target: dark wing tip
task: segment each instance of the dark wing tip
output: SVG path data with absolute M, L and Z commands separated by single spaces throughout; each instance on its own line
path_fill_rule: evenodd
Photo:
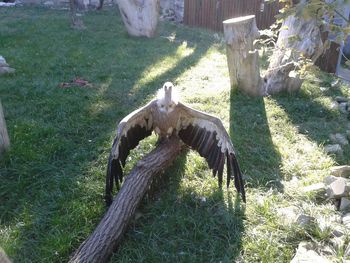
M 231 153 L 229 154 L 230 168 L 231 172 L 233 172 L 235 187 L 236 189 L 241 195 L 243 202 L 246 203 L 246 197 L 245 192 L 244 183 L 241 171 L 237 160 L 236 157 L 233 153 Z
M 112 203 L 113 197 L 112 199 L 114 183 L 119 191 L 120 183 L 122 180 L 123 176 L 123 172 L 119 159 L 114 159 L 112 155 L 112 153 L 109 158 L 107 170 L 106 180 L 105 197 L 105 201 L 107 206 L 108 206 Z

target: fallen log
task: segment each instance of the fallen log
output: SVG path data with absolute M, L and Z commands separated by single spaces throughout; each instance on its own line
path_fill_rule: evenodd
M 100 263 L 107 262 L 113 252 L 117 249 L 128 226 L 130 221 L 133 217 L 136 209 L 155 178 L 161 174 L 175 159 L 181 150 L 183 144 L 178 138 L 174 136 L 158 145 L 154 150 L 137 163 L 125 180 L 122 186 L 110 207 L 92 234 L 83 242 L 70 260 L 69 263 L 87 262 L 92 263 L 96 262 Z

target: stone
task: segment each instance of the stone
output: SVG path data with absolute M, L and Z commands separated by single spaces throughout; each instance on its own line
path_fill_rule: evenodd
M 340 205 L 339 209 L 340 211 L 344 211 L 348 209 L 350 206 L 350 200 L 348 198 L 342 197 L 340 201 Z
M 50 7 L 54 6 L 54 2 L 52 1 L 45 1 L 44 4 L 45 6 Z
M 350 175 L 350 166 L 346 165 L 341 165 L 343 166 L 335 166 L 330 169 L 330 171 L 331 175 L 341 177 L 349 177 Z
M 0 75 L 7 74 L 11 74 L 15 72 L 15 69 L 8 67 L 0 67 Z
M 331 109 L 334 110 L 338 110 L 339 108 L 339 104 L 336 102 L 332 102 L 330 106 Z
M 348 226 L 346 227 L 350 227 L 350 213 L 345 213 L 347 214 L 343 215 L 342 220 L 343 225 Z
M 304 227 L 308 225 L 309 225 L 314 222 L 315 218 L 314 217 L 303 214 L 301 214 L 297 217 L 296 222 L 299 226 Z
M 345 102 L 343 102 L 339 104 L 339 111 L 342 113 L 347 113 L 347 103 Z
M 325 186 L 327 186 L 331 184 L 332 183 L 337 180 L 338 177 L 334 176 L 330 175 L 332 176 L 329 176 L 325 177 L 323 181 L 324 181 Z
M 318 183 L 307 186 L 303 188 L 303 191 L 307 193 L 310 192 L 319 192 L 325 189 L 325 184 L 321 182 L 322 183 Z
M 291 224 L 295 223 L 298 217 L 298 213 L 299 209 L 295 206 L 288 206 L 290 207 L 285 207 L 277 209 L 277 213 L 279 216 L 282 222 L 287 225 L 291 225 Z
M 350 243 L 349 243 L 346 248 L 344 253 L 344 257 L 349 257 L 350 255 Z
M 345 236 L 347 233 L 348 232 L 343 225 L 339 224 L 333 224 L 332 227 L 332 235 L 337 238 Z
M 341 103 L 350 101 L 349 100 L 349 98 L 344 97 L 340 96 L 338 96 L 335 98 L 336 102 Z
M 341 146 L 338 144 L 329 144 L 324 146 L 326 153 L 342 154 L 343 151 L 342 150 Z
M 346 132 L 346 136 L 349 141 L 350 138 L 350 130 L 347 130 Z
M 336 88 L 340 86 L 341 84 L 340 80 L 338 79 L 335 80 L 331 82 L 331 86 L 332 88 Z
M 326 192 L 328 197 L 331 198 L 338 198 L 346 196 L 349 194 L 349 189 L 347 185 L 347 181 L 345 178 L 339 177 L 339 178 L 330 184 L 327 188 Z
M 314 251 L 311 244 L 305 242 L 301 242 L 299 245 L 295 255 L 291 261 L 290 263 L 316 263 L 314 262 L 321 263 L 330 263 L 331 261 L 324 257 L 319 255 L 316 251 Z
M 346 136 L 340 133 L 334 133 L 336 134 L 332 134 L 329 136 L 331 141 L 335 144 L 339 144 L 343 146 L 349 144 L 349 142 L 346 137 Z
M 343 237 L 336 237 L 331 239 L 330 242 L 330 243 L 334 249 L 335 250 L 337 251 L 342 250 L 345 244 L 345 238 L 346 240 L 345 236 L 341 236 Z

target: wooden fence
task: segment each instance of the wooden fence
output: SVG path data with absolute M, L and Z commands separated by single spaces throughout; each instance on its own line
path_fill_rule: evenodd
M 242 16 L 254 14 L 256 17 L 257 25 L 260 30 L 265 29 L 275 22 L 275 15 L 279 13 L 280 5 L 278 2 L 270 3 L 264 3 L 264 0 L 185 0 L 184 13 L 184 23 L 190 26 L 208 28 L 217 31 L 222 31 L 223 29 L 222 22 L 227 19 Z

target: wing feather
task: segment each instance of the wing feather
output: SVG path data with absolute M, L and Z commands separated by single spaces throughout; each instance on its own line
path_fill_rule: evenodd
M 234 178 L 236 190 L 241 194 L 243 202 L 246 202 L 244 184 L 242 176 L 231 140 L 220 119 L 202 112 L 193 109 L 179 102 L 177 106 L 180 113 L 177 129 L 179 137 L 188 145 L 199 152 L 199 154 L 207 160 L 209 168 L 213 170 L 213 176 L 218 175 L 218 183 L 221 188 L 223 177 L 223 172 L 226 158 L 227 166 L 227 187 L 229 187 L 231 178 Z
M 123 177 L 123 171 L 122 167 L 125 167 L 126 160 L 131 150 L 135 148 L 141 140 L 151 135 L 153 129 L 152 114 L 156 105 L 156 101 L 152 101 L 145 106 L 129 114 L 119 123 L 110 154 L 108 163 L 106 179 L 106 194 L 105 198 L 108 206 L 112 201 L 112 195 L 114 182 L 118 189 Z

